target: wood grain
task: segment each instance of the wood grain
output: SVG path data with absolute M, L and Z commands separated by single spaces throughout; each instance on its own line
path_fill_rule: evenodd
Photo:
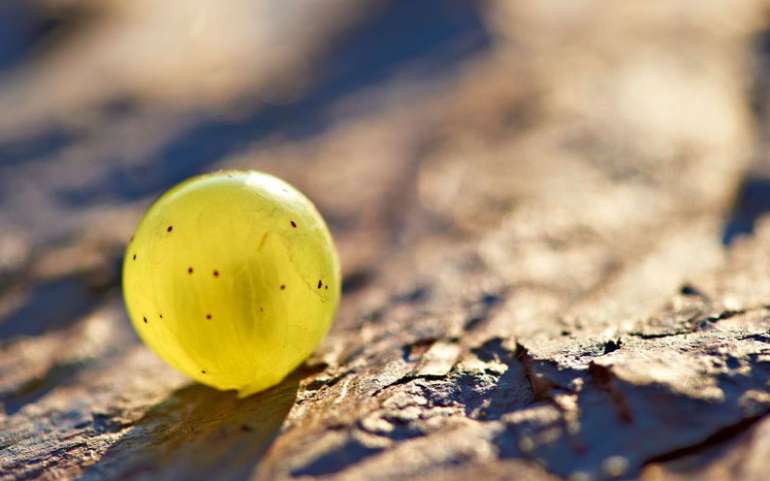
M 28 139 L 12 125 L 2 134 L 0 169 L 0 461 L 0 480 L 107 479 L 229 480 L 308 479 L 510 479 L 586 481 L 612 479 L 765 479 L 768 468 L 770 393 L 770 223 L 757 219 L 764 207 L 735 203 L 747 172 L 761 173 L 767 128 L 763 114 L 761 35 L 766 4 L 746 2 L 648 2 L 644 4 L 492 2 L 451 7 L 435 21 L 450 33 L 431 41 L 435 48 L 402 64 L 413 67 L 404 79 L 387 77 L 334 97 L 310 83 L 293 105 L 317 121 L 307 134 L 287 134 L 287 124 L 255 128 L 262 118 L 302 119 L 254 100 L 184 111 L 171 100 L 86 116 L 74 126 L 54 120 L 29 120 L 40 134 L 69 139 L 43 152 L 18 147 Z M 133 335 L 121 303 L 119 268 L 124 242 L 153 196 L 183 176 L 223 167 L 258 168 L 285 178 L 312 197 L 332 228 L 343 261 L 344 297 L 335 325 L 317 353 L 278 386 L 245 399 L 194 384 L 156 359 Z M 401 7 L 385 2 L 356 18 L 349 38 L 318 29 L 318 45 L 328 45 L 327 62 L 358 37 L 376 57 L 378 36 L 364 34 L 403 20 Z M 726 226 L 742 214 L 745 233 L 724 244 Z M 264 83 L 251 85 L 257 98 Z

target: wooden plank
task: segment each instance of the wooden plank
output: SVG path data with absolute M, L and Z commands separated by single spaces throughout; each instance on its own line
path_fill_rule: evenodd
M 761 3 L 744 0 L 696 8 L 685 2 L 653 2 L 646 6 L 553 3 L 541 9 L 528 2 L 488 2 L 483 8 L 492 43 L 442 80 L 384 83 L 368 94 L 373 105 L 365 114 L 330 116 L 330 125 L 317 135 L 295 139 L 271 138 L 218 159 L 210 166 L 258 168 L 280 175 L 307 192 L 331 223 L 344 265 L 345 295 L 335 326 L 316 354 L 278 386 L 245 399 L 194 384 L 156 359 L 132 334 L 120 300 L 118 267 L 123 243 L 152 196 L 115 196 L 105 204 L 100 185 L 114 166 L 100 160 L 105 146 L 92 139 L 110 134 L 121 152 L 137 139 L 130 131 L 143 123 L 173 118 L 153 109 L 140 109 L 124 119 L 127 133 L 89 123 L 94 132 L 55 157 L 71 167 L 80 163 L 94 170 L 73 186 L 95 195 L 93 203 L 67 205 L 57 162 L 29 163 L 1 171 L 17 178 L 37 172 L 43 189 L 34 196 L 24 188 L 0 200 L 9 209 L 38 198 L 27 224 L 18 223 L 19 213 L 2 218 L 11 229 L 2 234 L 0 280 L 0 480 L 65 479 L 469 479 L 721 479 L 762 479 L 767 470 L 770 355 L 770 282 L 767 275 L 770 223 L 726 249 L 721 242 L 726 216 L 758 140 L 749 108 L 752 36 L 760 27 Z M 153 151 L 187 126 L 170 122 L 168 138 L 147 138 L 132 162 L 153 167 Z M 48 231 L 38 226 L 70 212 L 71 216 Z

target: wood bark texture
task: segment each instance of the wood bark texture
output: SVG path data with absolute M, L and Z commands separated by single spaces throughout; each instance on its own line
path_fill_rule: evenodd
M 178 92 L 148 90 L 149 80 L 124 76 L 102 92 L 66 91 L 83 113 L 78 119 L 58 114 L 73 108 L 55 88 L 49 92 L 51 111 L 18 94 L 31 84 L 42 90 L 65 65 L 109 56 L 101 39 L 107 28 L 129 36 L 138 22 L 107 11 L 91 19 L 62 40 L 91 46 L 75 59 L 56 50 L 20 70 L 29 83 L 0 83 L 0 104 L 21 112 L 0 122 L 0 375 L 0 480 L 467 480 L 768 480 L 770 459 L 770 223 L 759 218 L 770 196 L 765 176 L 767 78 L 766 3 L 756 1 L 500 2 L 446 6 L 450 35 L 436 37 L 439 60 L 419 57 L 405 79 L 390 77 L 336 97 L 307 80 L 289 99 L 265 95 L 267 82 L 248 81 L 255 102 L 244 107 L 242 83 L 226 83 L 227 95 L 203 94 L 193 75 Z M 343 262 L 344 296 L 335 324 L 318 352 L 277 387 L 244 399 L 193 383 L 158 360 L 133 334 L 122 305 L 119 267 L 125 242 L 152 197 L 173 182 L 200 171 L 231 167 L 261 169 L 289 180 L 312 198 L 331 225 Z M 379 23 L 401 19 L 397 2 L 372 2 L 369 8 L 313 30 L 292 48 L 323 63 L 381 34 Z M 277 66 L 282 79 L 305 75 L 297 61 Z M 347 2 L 330 2 L 328 14 L 351 10 Z M 308 12 L 288 12 L 288 21 L 305 22 Z M 284 134 L 304 121 L 308 132 Z M 135 99 L 129 108 L 115 104 L 124 98 Z M 99 2 L 80 1 L 85 10 Z

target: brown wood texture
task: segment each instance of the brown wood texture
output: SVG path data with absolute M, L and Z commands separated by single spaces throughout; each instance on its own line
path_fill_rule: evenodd
M 72 31 L 0 86 L 0 243 L 0 480 L 268 480 L 272 479 L 409 480 L 767 480 L 770 462 L 770 223 L 758 220 L 752 233 L 732 238 L 764 209 L 749 191 L 761 183 L 767 138 L 763 34 L 767 4 L 758 1 L 672 2 L 451 2 L 440 16 L 431 1 L 414 14 L 397 2 L 372 2 L 352 13 L 349 1 L 331 2 L 324 21 L 289 44 L 296 55 L 331 64 L 360 41 L 364 48 L 352 58 L 385 79 L 335 90 L 320 76 L 304 81 L 290 96 L 265 93 L 270 81 L 306 75 L 296 58 L 268 65 L 245 80 L 212 87 L 196 75 L 223 53 L 213 48 L 176 78 L 168 71 L 130 75 L 102 60 L 111 56 L 102 40 L 112 32 L 130 46 L 135 32 L 151 33 L 156 24 L 117 8 L 80 0 L 63 13 L 55 2 L 41 2 L 39 12 L 60 17 Z M 189 174 L 226 167 L 258 168 L 281 176 L 305 191 L 329 221 L 343 260 L 344 296 L 335 324 L 316 354 L 278 386 L 245 399 L 193 383 L 170 369 L 135 338 L 121 303 L 119 266 L 125 241 L 153 195 Z M 428 38 L 435 50 L 404 62 L 406 74 L 387 75 L 365 59 L 397 45 L 390 28 L 418 39 L 441 24 L 449 33 Z M 220 32 L 227 62 L 237 65 L 275 44 L 245 46 L 240 24 Z M 78 84 L 95 64 L 111 71 L 120 82 L 84 89 Z M 285 12 L 285 25 L 298 25 L 319 14 L 299 8 Z M 245 16 L 249 1 L 230 4 Z M 63 94 L 52 79 L 63 78 Z

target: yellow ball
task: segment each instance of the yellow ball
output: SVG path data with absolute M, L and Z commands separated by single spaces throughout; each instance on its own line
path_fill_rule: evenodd
M 224 171 L 192 178 L 169 190 L 148 209 L 127 248 L 123 266 L 123 292 L 128 314 L 141 339 L 171 366 L 201 382 L 219 389 L 235 389 L 243 396 L 265 389 L 279 382 L 313 352 L 331 325 L 340 295 L 340 269 L 333 241 L 321 216 L 309 200 L 290 185 L 272 176 L 254 171 Z

